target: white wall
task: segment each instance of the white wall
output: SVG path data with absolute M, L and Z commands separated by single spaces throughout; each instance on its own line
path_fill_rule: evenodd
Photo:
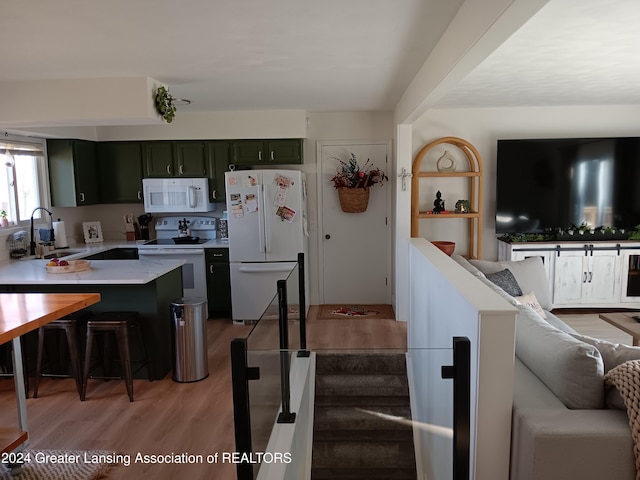
M 577 106 L 573 107 L 540 107 L 453 109 L 430 110 L 413 124 L 413 148 L 414 156 L 422 146 L 432 140 L 445 136 L 457 136 L 469 141 L 478 149 L 484 164 L 483 240 L 482 259 L 497 259 L 497 242 L 495 233 L 495 199 L 496 151 L 498 139 L 609 136 L 640 136 L 640 106 Z M 463 241 L 464 231 L 460 223 L 440 222 L 421 226 L 421 235 L 431 239 Z M 453 206 L 457 199 L 456 187 L 441 182 L 441 189 L 448 208 Z

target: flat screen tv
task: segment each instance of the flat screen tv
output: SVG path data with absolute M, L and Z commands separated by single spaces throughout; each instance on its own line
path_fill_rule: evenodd
M 640 137 L 621 137 L 617 138 L 585 138 L 498 140 L 497 149 L 496 220 L 496 234 L 553 232 L 586 222 L 593 227 L 613 227 L 631 229 L 640 223 Z

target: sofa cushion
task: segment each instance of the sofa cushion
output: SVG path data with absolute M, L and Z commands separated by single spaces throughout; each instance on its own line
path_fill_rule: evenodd
M 604 366 L 602 358 L 597 348 L 581 341 L 550 325 L 526 305 L 519 305 L 516 323 L 516 355 L 568 408 L 577 409 L 604 408 Z
M 541 257 L 535 256 L 519 261 L 500 261 L 470 260 L 468 261 L 486 275 L 504 270 L 505 268 L 509 269 L 516 279 L 522 291 L 526 292 L 533 291 L 544 310 L 553 310 L 551 290 Z
M 614 343 L 575 333 L 572 336 L 597 348 L 603 358 L 605 374 L 619 365 L 631 360 L 640 360 L 640 347 L 631 346 Z M 607 407 L 625 410 L 627 409 L 621 396 L 615 387 L 609 385 L 605 387 L 605 400 Z
M 529 292 L 523 295 L 514 297 L 516 301 L 520 304 L 526 305 L 532 308 L 541 318 L 546 319 L 546 314 L 539 303 L 534 293 L 535 292 Z
M 517 281 L 513 275 L 507 268 L 498 272 L 487 274 L 486 278 L 501 288 L 507 293 L 513 297 L 522 296 L 523 292 L 519 286 Z

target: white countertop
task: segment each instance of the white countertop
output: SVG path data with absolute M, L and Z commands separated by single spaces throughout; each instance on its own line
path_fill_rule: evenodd
M 36 284 L 59 285 L 81 284 L 96 285 L 121 284 L 135 284 L 139 285 L 148 283 L 183 265 L 185 261 L 179 260 L 91 260 L 91 268 L 85 271 L 61 274 L 48 273 L 45 267 L 49 260 L 34 259 L 30 260 L 16 261 L 0 266 L 0 285 L 19 285 Z

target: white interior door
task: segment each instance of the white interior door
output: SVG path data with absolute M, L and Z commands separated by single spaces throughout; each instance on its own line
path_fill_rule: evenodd
M 337 193 L 330 179 L 336 172 L 340 160 L 347 161 L 351 153 L 355 154 L 361 168 L 369 158 L 373 168 L 381 168 L 388 176 L 391 172 L 391 141 L 377 142 L 318 142 L 318 191 L 321 198 L 322 209 L 319 229 L 321 302 L 327 304 L 353 303 L 362 304 L 377 304 L 390 303 L 390 245 L 388 213 L 390 209 L 389 182 L 371 187 L 368 209 L 362 213 L 346 213 L 341 210 Z

